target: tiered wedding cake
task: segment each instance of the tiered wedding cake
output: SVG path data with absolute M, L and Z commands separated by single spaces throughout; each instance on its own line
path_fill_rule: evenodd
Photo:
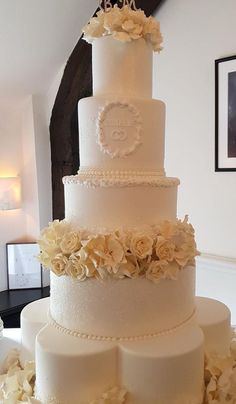
M 79 108 L 81 168 L 78 175 L 64 178 L 66 215 L 65 221 L 52 223 L 43 231 L 40 241 L 42 264 L 52 270 L 49 322 L 37 335 L 36 350 L 36 394 L 43 403 L 78 404 L 100 403 L 155 404 L 202 404 L 204 391 L 204 333 L 206 348 L 225 354 L 229 348 L 230 332 L 229 311 L 220 303 L 204 299 L 195 300 L 195 270 L 194 259 L 197 254 L 193 230 L 186 217 L 182 222 L 176 219 L 177 188 L 179 180 L 164 176 L 164 144 L 165 106 L 162 101 L 152 99 L 152 51 L 160 50 L 161 36 L 158 23 L 152 18 L 147 18 L 142 11 L 133 10 L 126 6 L 121 9 L 117 7 L 101 10 L 85 29 L 86 40 L 93 40 L 93 97 L 80 101 Z M 32 334 L 36 334 L 37 326 L 27 310 L 23 315 L 23 346 L 32 345 Z

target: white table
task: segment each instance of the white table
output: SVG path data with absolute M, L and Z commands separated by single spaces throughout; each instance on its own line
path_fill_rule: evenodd
M 3 361 L 10 350 L 15 348 L 20 349 L 21 347 L 21 330 L 19 329 L 4 329 L 3 332 L 3 337 L 0 341 L 0 363 Z

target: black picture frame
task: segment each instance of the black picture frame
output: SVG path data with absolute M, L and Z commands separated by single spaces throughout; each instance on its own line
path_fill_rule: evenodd
M 236 55 L 231 56 L 215 60 L 215 172 L 231 172 L 236 171 Z
M 6 246 L 7 268 L 7 272 L 8 290 L 31 289 L 41 289 L 43 286 L 43 272 L 41 264 L 37 261 L 37 256 L 39 252 L 39 247 L 36 242 L 24 242 L 20 243 L 7 243 Z

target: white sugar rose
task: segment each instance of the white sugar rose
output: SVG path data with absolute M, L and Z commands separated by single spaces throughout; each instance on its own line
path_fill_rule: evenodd
M 81 281 L 87 280 L 86 279 L 94 276 L 96 271 L 94 266 L 91 261 L 87 260 L 88 261 L 82 261 L 80 257 L 80 252 L 71 255 L 69 259 L 68 263 L 66 267 L 66 274 L 72 277 Z
M 161 280 L 165 278 L 165 272 L 166 268 L 168 265 L 166 261 L 152 261 L 149 265 L 149 266 L 146 272 L 146 278 L 158 284 Z
M 68 258 L 62 254 L 60 253 L 59 255 L 58 253 L 52 261 L 52 266 L 51 268 L 52 270 L 57 276 L 61 276 L 65 275 L 66 271 L 66 267 L 68 263 Z
M 153 238 L 148 235 L 141 233 L 139 234 L 134 234 L 131 239 L 130 243 L 130 247 L 131 253 L 135 256 L 140 259 L 144 259 L 151 255 L 153 251 Z
M 165 261 L 169 262 L 173 261 L 174 257 L 175 245 L 169 240 L 161 236 L 160 235 L 157 239 L 156 245 L 155 248 L 157 257 L 161 260 L 165 260 Z
M 81 248 L 81 245 L 80 234 L 76 232 L 70 232 L 64 235 L 60 244 L 61 251 L 65 254 L 71 254 L 77 251 Z

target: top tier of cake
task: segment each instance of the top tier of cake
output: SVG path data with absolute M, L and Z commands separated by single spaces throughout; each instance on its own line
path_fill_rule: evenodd
M 153 52 L 151 44 L 142 38 L 129 42 L 129 46 L 125 46 L 124 42 L 114 41 L 113 36 L 106 36 L 93 42 L 93 92 L 94 96 L 112 95 L 130 97 L 152 98 L 152 74 Z

